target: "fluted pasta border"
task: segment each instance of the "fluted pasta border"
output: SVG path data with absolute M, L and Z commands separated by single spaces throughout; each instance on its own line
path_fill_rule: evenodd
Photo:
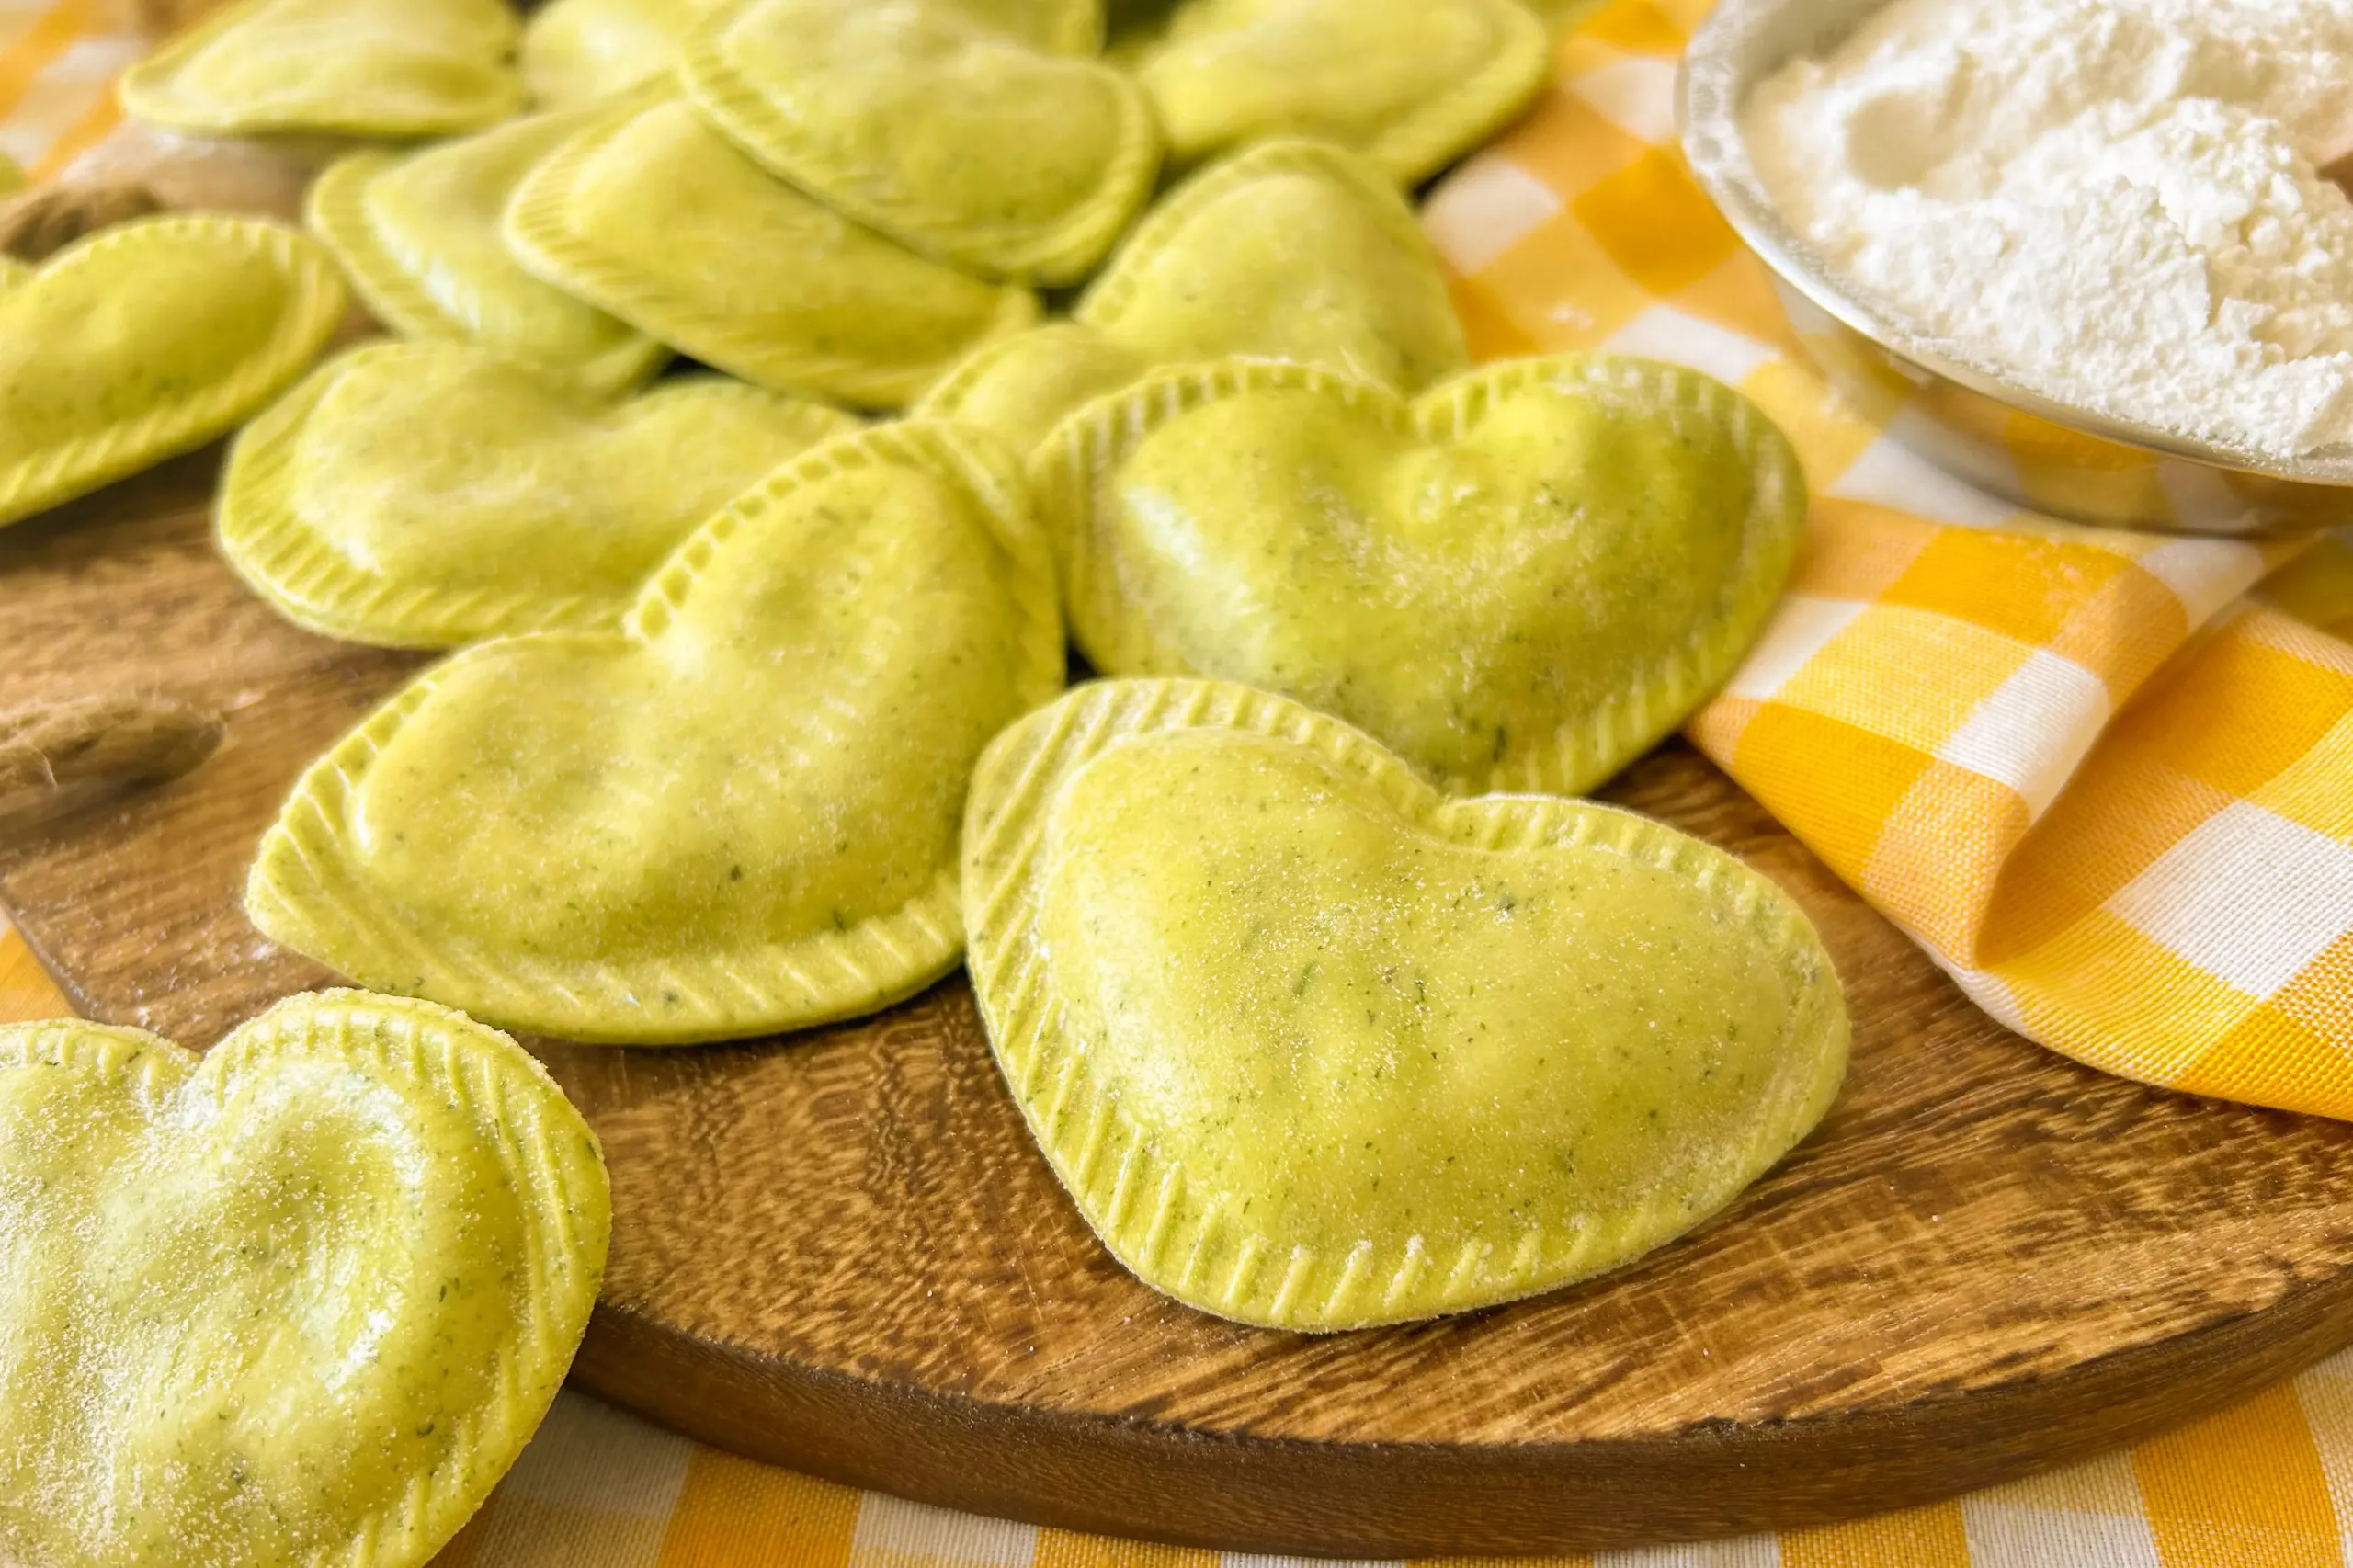
M 982 759 L 963 835 L 968 964 L 994 1053 L 1037 1142 L 1091 1226 L 1125 1266 L 1190 1305 L 1242 1323 L 1324 1333 L 1467 1310 L 1567 1285 L 1665 1243 L 1718 1211 L 1820 1120 L 1844 1075 L 1847 1020 L 1835 971 L 1810 924 L 1785 892 L 1728 854 L 1638 814 L 1591 802 L 1528 794 L 1447 799 L 1360 731 L 1286 699 L 1234 684 L 1180 679 L 1105 681 L 1079 688 L 1006 732 Z M 1232 1201 L 1189 1182 L 1184 1166 L 1095 1082 L 1087 1058 L 1067 1037 L 1050 957 L 1039 933 L 1039 867 L 1055 795 L 1093 756 L 1131 737 L 1185 729 L 1222 730 L 1284 739 L 1372 786 L 1402 820 L 1449 842 L 1495 851 L 1585 846 L 1668 870 L 1779 956 L 1797 1005 L 1787 1022 L 1784 1056 L 1808 1071 L 1780 1074 L 1756 1116 L 1757 1134 L 1708 1191 L 1654 1199 L 1604 1225 L 1583 1225 L 1556 1237 L 1532 1225 L 1508 1256 L 1477 1239 L 1442 1258 L 1415 1238 L 1386 1256 L 1370 1238 L 1324 1253 L 1289 1251 L 1242 1221 Z M 1221 1278 L 1203 1274 L 1204 1258 L 1232 1256 Z

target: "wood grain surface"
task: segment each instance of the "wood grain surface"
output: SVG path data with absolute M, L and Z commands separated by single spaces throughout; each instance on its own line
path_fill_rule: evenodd
M 651 1052 L 535 1044 L 603 1136 L 618 1209 L 608 1290 L 575 1374 L 583 1385 L 699 1438 L 816 1473 L 981 1512 L 1223 1547 L 1364 1554 L 1597 1547 L 1835 1519 L 1952 1494 L 2120 1443 L 2212 1408 L 2353 1340 L 2353 1128 L 2148 1090 L 2079 1069 L 2001 1030 L 1701 758 L 1677 745 L 1640 764 L 1610 794 L 1733 849 L 1793 891 L 1819 923 L 1847 982 L 1858 1030 L 1849 1085 L 1824 1128 L 1723 1218 L 1627 1272 L 1541 1300 L 1429 1325 L 1311 1340 L 1236 1326 L 1184 1310 L 1135 1283 L 1094 1242 L 1037 1155 L 999 1082 L 961 980 L 875 1020 L 777 1042 Z M 0 706 L 127 695 L 172 699 L 227 716 L 220 751 L 187 776 L 0 843 L 0 902 L 90 1015 L 205 1043 L 280 994 L 329 978 L 253 932 L 236 905 L 247 857 L 297 770 L 420 662 L 324 641 L 279 623 L 213 556 L 205 511 L 214 458 L 202 454 L 0 536 Z

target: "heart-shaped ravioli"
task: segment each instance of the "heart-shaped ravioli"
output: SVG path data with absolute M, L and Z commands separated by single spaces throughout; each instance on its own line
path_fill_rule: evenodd
M 347 297 L 331 256 L 307 236 L 274 223 L 212 217 L 165 217 L 130 222 L 79 241 L 0 290 L 0 524 L 12 522 L 210 441 L 241 422 L 299 377 L 332 335 L 346 310 Z
M 1834 969 L 1804 916 L 1778 887 L 1722 852 L 1650 820 L 1607 806 L 1540 796 L 1444 800 L 1367 735 L 1280 698 L 1218 683 L 1115 681 L 1086 687 L 1020 722 L 991 747 L 975 779 L 964 845 L 970 969 L 998 1063 L 1041 1147 L 1090 1226 L 1143 1281 L 1199 1309 L 1254 1324 L 1320 1333 L 1470 1310 L 1559 1286 L 1624 1264 L 1716 1214 L 1820 1121 L 1843 1077 L 1848 1027 Z
M 1363 160 L 1329 143 L 1288 139 L 1261 143 L 1199 174 L 1156 205 L 1073 309 L 1074 324 L 1044 327 L 983 347 L 926 397 L 926 410 L 990 426 L 1026 451 L 1077 404 L 1134 380 L 1159 365 L 1236 356 L 1321 364 L 1411 394 L 1468 365 L 1464 337 L 1435 253 L 1397 189 Z
M 1331 143 L 1292 139 L 1262 142 L 1198 175 L 1156 207 L 1074 310 L 1074 320 L 1118 338 L 1159 362 L 1243 354 L 1320 363 L 1410 392 L 1463 369 L 1468 351 L 1435 253 L 1407 204 L 1366 161 Z
M 136 119 L 178 130 L 220 134 L 308 131 L 388 137 L 442 135 L 481 129 L 514 114 L 522 105 L 522 85 L 509 62 L 520 28 L 516 15 L 500 0 L 243 0 L 211 16 L 126 72 L 119 88 L 123 108 Z
M 667 355 L 666 347 L 529 274 L 508 252 L 502 230 L 504 211 L 515 187 L 537 163 L 595 117 L 593 110 L 528 118 L 474 136 L 409 154 L 370 151 L 353 153 L 325 169 L 312 187 L 307 204 L 310 226 L 334 250 L 369 311 L 392 330 L 412 337 L 469 337 L 601 392 L 615 392 L 651 375 Z
M 1513 118 L 1542 85 L 1550 44 L 1542 23 L 1518 0 L 1184 0 L 1160 37 L 1135 53 L 1135 68 L 1158 113 L 1171 157 L 1187 162 L 1267 135 L 1298 134 L 1326 138 L 1360 152 L 1401 184 L 1415 184 L 1489 138 Z
M 1012 460 L 983 434 L 916 421 L 850 435 L 812 450 L 717 514 L 651 580 L 618 634 L 542 633 L 479 643 L 424 674 L 313 767 L 264 841 L 247 887 L 246 910 L 264 932 L 369 984 L 443 1000 L 507 1026 L 581 1040 L 658 1045 L 756 1035 L 871 1012 L 937 981 L 960 956 L 957 836 L 972 765 L 994 733 L 1060 688 L 1064 669 L 1051 568 Z
M 714 14 L 682 55 L 683 80 L 704 113 L 761 164 L 847 215 L 915 247 L 986 274 L 1066 284 L 1087 273 L 1148 196 L 1159 161 L 1159 138 L 1142 92 L 1129 76 L 1097 61 L 1049 52 L 995 28 L 954 0 L 750 0 Z
M 1027 327 L 1037 316 L 1036 299 L 1022 289 L 984 282 L 913 253 L 773 178 L 675 99 L 623 108 L 572 138 L 527 176 L 508 209 L 506 230 L 510 247 L 531 272 L 692 356 L 758 384 L 875 407 L 897 407 L 917 396 L 955 361 L 985 341 Z
M 606 630 L 617 625 L 639 589 L 676 545 L 729 500 L 803 450 L 859 426 L 846 413 L 708 375 L 675 378 L 620 403 L 598 403 L 470 344 L 426 343 L 367 345 L 326 366 L 241 434 L 228 463 L 217 511 L 222 551 L 244 579 L 292 619 L 334 636 L 388 646 L 444 647 L 529 630 Z
M 669 74 L 686 38 L 709 6 L 710 0 L 552 0 L 533 12 L 524 29 L 520 56 L 521 74 L 533 100 L 544 108 L 563 108 L 586 105 Z
M 507 1038 L 431 1004 L 332 991 L 289 998 L 200 1057 L 141 1031 L 66 1020 L 0 1028 L 0 1559 L 31 1568 L 122 1568 L 171 1562 L 233 1568 L 326 1563 L 418 1568 L 460 1528 L 513 1461 L 552 1400 L 585 1330 L 605 1263 L 611 1205 L 595 1137 L 540 1067 Z
M 1506 363 L 1455 379 L 1410 403 L 1381 388 L 1308 367 L 1243 361 L 1164 371 L 1072 415 L 1031 457 L 1032 475 L 1063 574 L 1066 610 L 1082 650 L 1107 675 L 1210 675 L 1280 692 L 1361 725 L 1450 790 L 1526 790 L 1579 794 L 1665 735 L 1729 675 L 1763 628 L 1802 539 L 1806 487 L 1789 441 L 1747 399 L 1699 373 L 1643 359 L 1570 357 Z

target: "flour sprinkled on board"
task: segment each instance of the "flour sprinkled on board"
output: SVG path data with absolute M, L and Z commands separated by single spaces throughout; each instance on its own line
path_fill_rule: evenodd
M 1742 117 L 1758 171 L 1793 228 L 1925 341 L 2066 402 L 2277 458 L 2353 445 L 2353 202 L 2317 170 L 2353 147 L 2353 5 L 2345 0 L 1896 0 L 1827 58 L 1790 63 L 1756 90 Z

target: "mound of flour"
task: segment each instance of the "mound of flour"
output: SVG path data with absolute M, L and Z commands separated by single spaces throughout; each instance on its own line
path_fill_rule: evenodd
M 1758 171 L 1791 224 L 1861 287 L 1946 351 L 2057 397 L 2186 434 L 2283 458 L 2353 442 L 2353 201 L 2315 170 L 2353 148 L 2353 4 L 2346 0 L 1895 0 L 1826 59 L 1792 62 L 1754 91 L 1741 117 Z

